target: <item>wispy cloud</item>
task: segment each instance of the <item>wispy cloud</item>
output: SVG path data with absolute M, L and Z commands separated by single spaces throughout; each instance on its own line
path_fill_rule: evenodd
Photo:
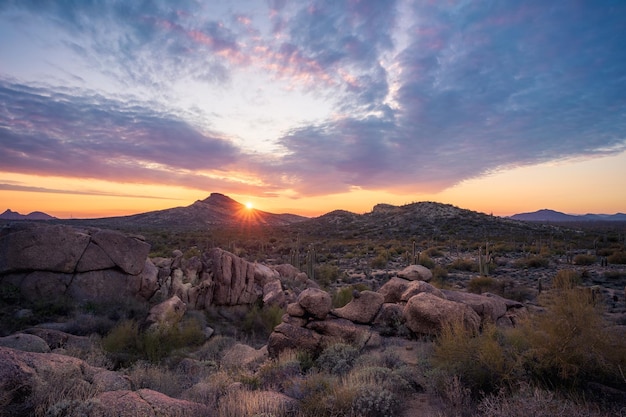
M 131 198 L 153 199 L 166 200 L 181 200 L 181 199 L 159 196 L 134 194 L 116 193 L 110 193 L 98 191 L 81 190 L 58 189 L 43 187 L 27 186 L 8 183 L 0 183 L 0 190 L 26 192 L 46 193 L 55 194 L 86 195 L 99 196 L 109 196 Z
M 355 187 L 400 192 L 436 191 L 498 169 L 576 157 L 592 157 L 626 150 L 626 38 L 623 20 L 625 3 L 553 3 L 536 0 L 522 2 L 322 1 L 301 2 L 272 1 L 253 9 L 236 2 L 218 13 L 203 2 L 177 2 L 175 8 L 166 3 L 84 2 L 79 3 L 10 1 L 0 6 L 0 19 L 8 13 L 45 21 L 67 35 L 60 38 L 90 70 L 128 85 L 142 85 L 149 94 L 142 100 L 126 98 L 122 92 L 114 96 L 22 80 L 16 83 L 0 73 L 0 165 L 4 171 L 182 185 L 202 189 L 228 189 L 307 196 L 347 191 Z M 207 129 L 215 115 L 207 114 L 201 125 L 176 108 L 165 108 L 162 99 L 174 83 L 189 83 L 207 90 L 207 101 L 215 89 L 237 90 L 241 70 L 256 71 L 306 95 L 320 97 L 334 105 L 334 113 L 325 120 L 295 124 L 281 136 L 270 139 L 282 152 L 254 153 L 239 146 L 228 132 Z

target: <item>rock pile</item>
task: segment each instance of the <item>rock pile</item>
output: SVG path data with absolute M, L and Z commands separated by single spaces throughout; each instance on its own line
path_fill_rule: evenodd
M 350 343 L 360 346 L 376 346 L 380 341 L 380 335 L 438 335 L 443 327 L 455 322 L 460 322 L 469 331 L 478 332 L 483 324 L 490 322 L 502 326 L 511 326 L 515 324 L 515 318 L 526 311 L 522 304 L 490 294 L 481 295 L 439 290 L 425 281 L 412 281 L 394 276 L 376 292 L 364 291 L 355 294 L 353 300 L 344 307 L 332 309 L 330 295 L 322 290 L 310 288 L 302 292 L 294 303 L 289 304 L 281 324 L 275 328 L 268 341 L 268 353 L 275 358 L 282 351 L 288 349 L 304 349 L 314 354 L 320 352 L 326 345 L 336 342 Z M 418 276 L 411 276 L 414 280 Z

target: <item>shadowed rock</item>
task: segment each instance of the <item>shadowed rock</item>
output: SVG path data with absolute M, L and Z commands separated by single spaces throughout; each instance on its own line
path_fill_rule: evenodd
M 421 293 L 412 297 L 405 306 L 403 316 L 405 320 L 406 327 L 418 335 L 439 335 L 444 326 L 459 322 L 468 330 L 477 334 L 481 321 L 477 313 L 468 305 L 443 299 L 429 293 Z

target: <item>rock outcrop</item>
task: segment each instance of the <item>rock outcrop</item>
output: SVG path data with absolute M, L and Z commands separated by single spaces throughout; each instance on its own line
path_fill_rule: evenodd
M 180 250 L 174 251 L 172 258 L 148 258 L 150 247 L 141 237 L 126 235 L 110 230 L 30 223 L 8 224 L 0 230 L 0 286 L 16 287 L 23 298 L 29 301 L 63 299 L 78 302 L 115 302 L 130 298 L 158 303 L 176 296 L 190 308 L 202 310 L 213 306 L 226 306 L 249 305 L 259 300 L 282 307 L 295 300 L 296 294 L 283 291 L 281 279 L 302 281 L 301 289 L 314 284 L 307 276 L 291 265 L 268 266 L 249 262 L 227 251 L 217 248 L 187 259 Z
M 127 236 L 119 232 L 89 228 L 78 228 L 60 225 L 47 225 L 35 223 L 8 224 L 0 230 L 0 285 L 12 285 L 18 288 L 24 298 L 31 301 L 56 299 L 65 296 L 80 302 L 116 300 L 125 297 L 136 297 L 146 300 L 151 297 L 154 286 L 146 276 L 142 277 L 150 247 L 140 236 Z

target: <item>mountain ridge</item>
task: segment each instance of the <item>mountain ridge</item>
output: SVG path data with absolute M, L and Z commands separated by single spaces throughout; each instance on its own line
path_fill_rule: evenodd
M 549 209 L 542 209 L 532 212 L 515 214 L 509 217 L 514 220 L 541 222 L 568 222 L 591 221 L 626 221 L 626 214 L 622 213 L 618 213 L 610 215 L 608 214 L 592 214 L 590 213 L 582 215 L 572 215 Z
M 25 215 L 7 208 L 0 216 L 0 220 L 53 220 L 57 218 L 52 216 L 51 216 L 46 213 L 39 211 L 35 211 Z

